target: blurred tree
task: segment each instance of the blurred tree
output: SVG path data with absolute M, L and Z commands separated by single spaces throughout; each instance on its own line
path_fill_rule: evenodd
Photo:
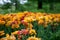
M 38 9 L 42 9 L 42 0 L 38 0 Z
M 10 3 L 5 3 L 4 6 L 3 4 L 1 8 L 3 9 L 7 9 L 11 8 L 12 4 Z
M 20 6 L 20 1 L 18 0 L 11 0 L 12 4 L 15 4 L 15 10 L 19 10 Z
M 4 1 L 6 0 L 2 0 L 3 4 L 1 7 L 3 9 L 7 9 L 11 8 L 12 5 L 10 1 L 9 3 L 9 0 Z
M 54 0 L 49 0 L 50 4 L 50 10 L 54 10 Z

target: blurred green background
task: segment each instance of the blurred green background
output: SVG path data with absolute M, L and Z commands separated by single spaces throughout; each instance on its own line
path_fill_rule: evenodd
M 10 4 L 9 2 L 2 4 L 4 5 L 0 4 L 0 13 L 5 13 L 18 12 L 26 11 L 33 12 L 40 12 L 53 13 L 60 13 L 60 2 L 59 4 L 60 0 L 44 0 L 40 1 L 42 2 L 42 9 L 38 9 L 38 1 L 40 0 L 27 0 L 28 2 L 24 4 L 20 4 L 20 1 L 18 0 L 10 0 L 11 2 Z M 15 6 L 14 4 L 15 2 Z

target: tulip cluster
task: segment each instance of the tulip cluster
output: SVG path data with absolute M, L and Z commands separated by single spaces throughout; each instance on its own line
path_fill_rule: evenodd
M 36 21 L 38 21 L 38 25 L 39 24 L 47 25 L 48 23 L 59 22 L 60 22 L 60 14 L 50 14 L 42 13 L 38 13 L 26 12 L 22 12 L 20 13 L 10 14 L 6 14 L 4 15 L 0 14 L 0 25 L 4 25 L 8 27 L 9 26 L 11 26 L 11 28 L 19 28 L 19 26 L 21 23 L 28 27 L 30 23 L 31 25 L 31 22 Z M 58 16 L 57 17 L 57 15 L 58 15 Z
M 14 35 L 18 35 L 18 37 L 19 39 L 24 38 L 22 36 L 26 35 L 24 36 L 29 35 L 36 35 L 36 33 L 35 29 L 29 29 L 31 30 L 25 29 L 21 29 L 23 30 L 16 31 L 10 34 Z
M 11 33 L 11 35 L 9 35 L 7 34 L 6 38 L 1 38 L 1 40 L 6 40 L 4 39 L 8 40 L 16 40 L 15 35 L 18 35 L 19 40 L 21 40 L 22 37 L 23 39 L 22 34 L 23 36 L 26 35 L 24 36 L 28 35 L 32 36 L 33 34 L 35 36 L 37 34 L 35 29 L 32 28 L 34 27 L 32 23 L 32 22 L 37 21 L 38 26 L 39 25 L 43 25 L 45 29 L 46 28 L 48 27 L 46 26 L 50 25 L 48 24 L 56 26 L 59 25 L 60 21 L 60 14 L 52 14 L 40 13 L 26 12 L 20 12 L 18 13 L 5 14 L 0 14 L 0 24 L 1 28 L 3 27 L 1 25 L 4 25 L 5 28 L 7 28 L 11 27 L 9 28 L 13 29 Z M 26 40 L 42 40 L 36 37 L 30 37 Z M 3 31 L 4 30 L 0 30 L 0 36 L 6 35 L 5 30 Z M 23 24 L 25 28 L 26 29 L 20 29 L 22 30 L 19 29 L 21 24 Z M 14 31 L 13 32 L 14 29 L 18 29 Z M 8 29 L 6 29 L 6 30 L 7 30 Z M 12 35 L 13 35 L 13 36 L 12 37 Z M 11 39 L 8 39 L 9 38 Z M 13 39 L 13 38 L 14 38 L 15 39 Z
M 0 39 L 1 40 L 16 40 L 15 36 L 13 35 L 10 36 L 9 34 L 6 34 L 6 37 Z

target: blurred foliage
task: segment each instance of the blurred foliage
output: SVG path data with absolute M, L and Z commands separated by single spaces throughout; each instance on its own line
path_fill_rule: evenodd
M 8 6 L 2 6 L 2 8 L 5 8 L 6 10 L 0 8 L 0 13 L 4 13 L 5 14 L 5 13 L 11 13 L 11 12 L 30 11 L 30 12 L 46 12 L 46 13 L 60 13 L 60 3 L 55 2 L 53 5 L 55 6 L 53 8 L 54 8 L 54 10 L 50 10 L 50 3 L 48 2 L 48 0 L 47 1 L 46 0 L 44 0 L 44 2 L 43 2 L 43 8 L 42 9 L 39 9 L 39 10 L 37 9 L 37 0 L 30 0 L 26 3 L 22 5 L 22 4 L 19 3 L 19 1 L 17 1 L 17 3 L 18 5 L 13 5 L 14 3 L 16 3 L 16 0 L 11 0 L 12 2 L 11 4 L 8 5 L 8 4 L 4 4 Z M 12 3 L 13 7 L 10 6 Z M 8 9 L 6 9 L 7 7 Z M 11 10 L 14 9 L 14 10 Z M 58 0 L 57 0 L 58 1 Z M 34 2 L 34 3 L 33 3 Z M 9 9 L 10 8 L 10 9 Z
M 5 3 L 4 6 L 3 4 L 1 8 L 3 9 L 7 9 L 11 8 L 12 4 L 10 3 Z
M 53 1 L 57 3 L 58 2 L 60 2 L 60 0 L 42 0 L 43 2 L 48 3 Z M 38 1 L 36 0 L 28 0 L 31 1 Z
M 33 26 L 33 29 L 35 29 L 37 33 L 37 35 L 36 36 L 40 38 L 42 38 L 42 40 L 60 40 L 60 26 L 59 28 L 60 25 L 59 25 L 55 28 L 57 29 L 52 32 L 52 26 L 49 24 L 47 28 L 43 28 L 45 27 L 42 25 L 38 25 L 37 21 L 33 21 L 35 22 L 32 22 Z M 10 33 L 15 31 L 18 30 L 24 29 L 25 26 L 21 24 L 20 26 L 21 27 L 17 29 L 13 29 L 9 27 L 6 27 L 3 25 L 0 25 L 1 26 L 0 29 L 0 30 L 4 30 L 6 35 L 7 33 L 10 34 Z M 22 39 L 22 40 L 26 40 L 29 36 L 28 34 L 26 37 L 25 35 Z M 1 36 L 4 37 L 4 36 L 5 35 Z

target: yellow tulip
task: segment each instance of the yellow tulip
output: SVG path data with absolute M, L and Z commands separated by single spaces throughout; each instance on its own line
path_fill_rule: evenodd
M 34 36 L 30 37 L 26 40 L 41 40 L 41 38 L 33 37 Z
M 18 33 L 18 32 L 19 31 L 16 31 L 10 34 L 15 35 Z
M 36 35 L 36 31 L 34 29 L 30 29 L 29 32 L 30 35 Z
M 5 34 L 4 31 L 0 31 L 0 36 L 3 36 Z

